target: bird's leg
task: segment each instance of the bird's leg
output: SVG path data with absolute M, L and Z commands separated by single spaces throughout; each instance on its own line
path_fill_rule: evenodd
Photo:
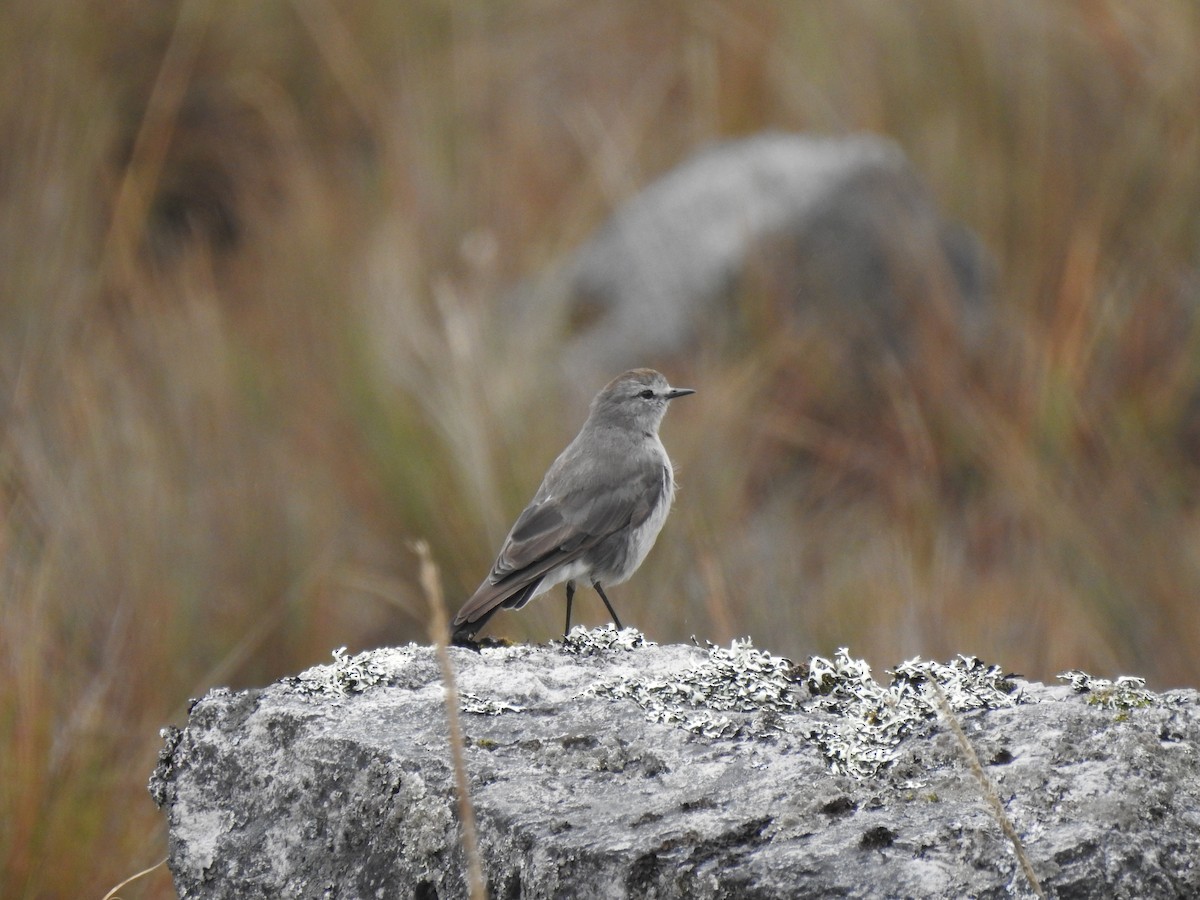
M 600 596 L 609 612 L 617 629 L 621 631 L 622 626 L 618 617 L 613 607 L 609 601 L 600 583 L 596 581 L 593 586 Z
M 575 582 L 573 579 L 566 582 L 566 622 L 564 630 L 564 637 L 567 636 L 570 630 L 570 625 L 572 606 L 575 589 Z

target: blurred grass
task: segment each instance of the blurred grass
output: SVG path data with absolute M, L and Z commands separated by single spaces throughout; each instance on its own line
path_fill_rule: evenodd
M 584 415 L 567 392 L 555 332 L 516 331 L 497 300 L 516 279 L 536 276 L 594 228 L 617 202 L 708 139 L 771 128 L 888 134 L 904 147 L 946 211 L 982 235 L 999 262 L 999 329 L 976 358 L 939 336 L 934 317 L 913 360 L 856 359 L 821 331 L 779 336 L 767 321 L 740 351 L 673 364 L 671 379 L 701 389 L 664 427 L 682 485 L 676 511 L 645 568 L 612 598 L 627 618 L 659 640 L 750 634 L 771 650 L 800 656 L 845 644 L 878 664 L 971 651 L 1043 680 L 1066 667 L 1145 674 L 1162 686 L 1200 681 L 1200 517 L 1197 513 L 1197 253 L 1200 248 L 1200 13 L 1190 0 L 1060 2 L 614 3 L 568 8 L 537 2 L 161 3 L 76 1 L 0 8 L 0 197 L 0 499 L 0 893 L 5 897 L 94 896 L 164 854 L 163 821 L 144 791 L 162 725 L 182 719 L 187 699 L 217 684 L 256 685 L 326 659 L 330 650 L 423 639 L 424 619 L 406 539 L 428 538 L 453 599 L 475 587 L 513 516 Z M 494 626 L 516 637 L 552 637 L 562 610 L 548 599 Z M 161 870 L 121 896 L 171 896 Z M 582 615 L 599 623 L 599 605 L 584 597 Z

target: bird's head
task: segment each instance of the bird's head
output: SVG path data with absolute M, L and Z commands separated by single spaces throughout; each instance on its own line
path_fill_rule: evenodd
M 591 404 L 590 420 L 596 424 L 618 426 L 652 432 L 656 431 L 664 416 L 669 402 L 674 399 L 694 393 L 693 389 L 673 388 L 662 374 L 652 369 L 640 368 L 625 372 L 614 379 L 600 391 Z

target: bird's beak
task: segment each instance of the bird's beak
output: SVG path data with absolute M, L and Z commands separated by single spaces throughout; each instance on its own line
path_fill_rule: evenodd
M 670 388 L 666 394 L 666 399 L 670 400 L 696 393 L 694 389 L 678 388 Z

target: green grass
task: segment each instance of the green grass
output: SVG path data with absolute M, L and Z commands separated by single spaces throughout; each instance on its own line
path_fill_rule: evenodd
M 821 330 L 781 336 L 761 321 L 726 352 L 668 365 L 670 378 L 701 392 L 672 412 L 663 430 L 683 485 L 674 514 L 643 570 L 611 596 L 624 617 L 659 641 L 751 635 L 761 647 L 796 657 L 848 645 L 877 665 L 970 652 L 1042 680 L 1065 668 L 1146 675 L 1156 687 L 1200 682 L 1200 544 L 1195 263 L 1200 242 L 1200 14 L 1189 0 L 1079 2 L 614 3 L 559 7 L 539 3 L 355 2 L 112 4 L 8 4 L 0 13 L 0 499 L 0 894 L 7 898 L 95 896 L 165 854 L 163 819 L 144 790 L 164 724 L 182 721 L 187 700 L 218 684 L 256 685 L 327 659 L 329 651 L 424 639 L 426 617 L 407 540 L 428 539 L 452 604 L 477 584 L 510 522 L 586 412 L 571 398 L 554 328 L 517 333 L 497 301 L 515 280 L 536 277 L 594 229 L 621 200 L 707 140 L 773 129 L 885 133 L 904 148 L 944 209 L 979 233 L 997 258 L 1000 330 L 976 358 L 939 339 L 936 316 L 918 322 L 921 352 L 906 363 L 877 358 L 859 378 L 843 346 Z M 515 638 L 547 639 L 561 626 L 561 603 L 546 599 L 492 627 Z M 162 870 L 120 892 L 126 898 L 172 895 Z M 599 623 L 602 606 L 585 592 L 577 615 Z M 744 301 L 761 310 L 760 285 L 746 284 Z

